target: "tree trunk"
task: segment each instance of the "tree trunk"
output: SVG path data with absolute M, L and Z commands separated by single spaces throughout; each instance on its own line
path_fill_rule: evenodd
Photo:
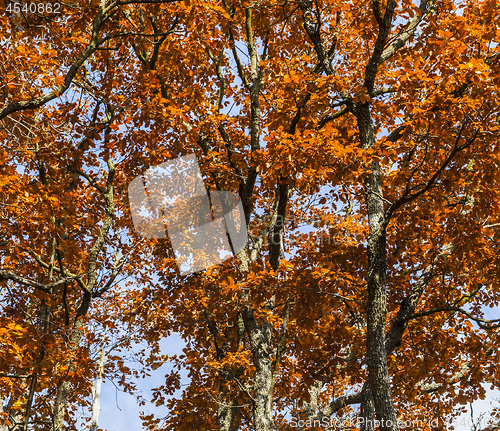
M 64 418 L 70 390 L 71 386 L 71 380 L 64 380 L 60 379 L 57 386 L 57 397 L 54 406 L 51 431 L 63 431 L 64 427 Z M 69 355 L 70 355 L 77 350 L 82 336 L 83 322 L 83 318 L 77 318 L 74 324 L 72 333 L 69 342 Z M 74 371 L 74 364 L 70 362 L 69 367 L 70 371 Z M 84 295 L 88 297 L 89 306 L 90 304 L 90 295 Z M 83 305 L 79 307 L 79 312 Z
M 399 431 L 392 397 L 385 345 L 385 334 L 387 311 L 386 284 L 386 272 L 387 268 L 386 255 L 386 223 L 380 167 L 379 162 L 373 161 L 370 166 L 371 172 L 365 177 L 364 181 L 369 229 L 369 234 L 367 251 L 368 257 L 368 275 L 367 279 L 368 299 L 367 334 L 367 361 L 369 373 L 369 382 L 377 419 L 382 431 Z M 371 148 L 375 142 L 375 138 L 373 120 L 371 116 L 369 104 L 366 102 L 357 106 L 356 113 L 362 149 Z
M 101 346 L 100 359 L 98 373 L 98 377 L 95 386 L 92 390 L 93 401 L 92 406 L 92 414 L 91 418 L 90 431 L 97 431 L 98 427 L 98 421 L 100 410 L 100 395 L 103 378 L 104 367 L 106 356 L 104 349 L 105 338 L 107 330 L 104 333 L 102 342 Z
M 243 317 L 245 324 L 246 330 L 250 340 L 253 362 L 255 367 L 253 383 L 253 398 L 254 396 L 253 409 L 254 423 L 255 431 L 278 431 L 272 419 L 273 384 L 273 370 L 271 357 L 270 344 L 272 332 L 272 324 L 265 321 L 260 325 L 258 325 L 253 310 L 249 308 L 243 311 Z

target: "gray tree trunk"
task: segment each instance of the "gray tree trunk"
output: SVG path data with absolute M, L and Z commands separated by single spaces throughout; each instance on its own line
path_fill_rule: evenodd
M 105 330 L 101 346 L 100 359 L 99 363 L 98 376 L 95 386 L 92 390 L 93 401 L 92 406 L 92 413 L 90 427 L 90 431 L 97 431 L 98 427 L 98 422 L 100 410 L 100 396 L 102 383 L 103 379 L 103 375 L 106 356 L 104 349 L 105 339 L 107 330 Z

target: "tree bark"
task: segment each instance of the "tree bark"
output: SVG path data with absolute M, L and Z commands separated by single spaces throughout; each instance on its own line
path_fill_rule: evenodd
M 100 397 L 101 389 L 103 378 L 104 366 L 106 358 L 106 354 L 104 351 L 104 346 L 106 334 L 107 331 L 105 331 L 103 337 L 101 348 L 99 365 L 98 372 L 98 377 L 95 386 L 92 390 L 93 401 L 92 406 L 92 413 L 90 427 L 90 431 L 97 431 L 98 427 L 98 422 L 100 410 Z
M 253 383 L 253 411 L 255 431 L 278 431 L 272 419 L 273 385 L 273 370 L 271 356 L 271 346 L 272 324 L 265 321 L 259 326 L 252 309 L 249 307 L 242 313 L 250 343 L 254 367 L 255 367 Z
M 364 179 L 369 230 L 367 253 L 368 257 L 368 274 L 367 279 L 368 301 L 367 332 L 367 362 L 369 373 L 369 382 L 377 417 L 382 431 L 399 431 L 392 397 L 385 345 L 385 333 L 387 313 L 386 282 L 387 263 L 386 258 L 386 227 L 387 223 L 385 215 L 381 175 L 379 162 L 373 161 L 370 167 L 371 171 Z M 373 120 L 371 116 L 369 104 L 366 102 L 357 106 L 355 113 L 360 134 L 361 145 L 363 149 L 371 148 L 375 142 L 375 138 Z

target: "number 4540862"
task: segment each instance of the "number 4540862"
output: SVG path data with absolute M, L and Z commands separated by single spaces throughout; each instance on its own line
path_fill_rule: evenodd
M 61 13 L 61 3 L 20 3 L 14 2 L 16 3 L 9 3 L 6 8 L 6 12 L 21 13 L 19 12 L 37 14 L 54 13 L 56 14 Z

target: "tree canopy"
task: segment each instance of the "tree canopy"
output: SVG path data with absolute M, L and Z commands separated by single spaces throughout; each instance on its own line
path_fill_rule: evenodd
M 124 390 L 135 393 L 135 382 L 167 362 L 176 366 L 153 391 L 152 402 L 169 407 L 168 417 L 142 416 L 147 430 L 259 430 L 353 429 L 363 431 L 446 430 L 465 404 L 485 396 L 485 386 L 500 387 L 499 322 L 487 309 L 499 306 L 500 222 L 500 8 L 496 0 L 369 0 L 183 0 L 69 0 L 62 2 L 17 3 L 6 1 L 0 19 L 0 325 L 0 431 L 97 429 L 101 379 L 116 378 Z M 248 242 L 231 260 L 188 275 L 180 274 L 169 238 L 143 238 L 135 231 L 130 210 L 128 185 L 154 166 L 195 153 L 206 189 L 237 193 L 244 212 Z M 187 343 L 182 355 L 160 349 L 161 340 L 176 331 Z M 180 390 L 180 369 L 189 371 L 189 382 Z M 139 366 L 132 368 L 124 356 L 131 354 Z

